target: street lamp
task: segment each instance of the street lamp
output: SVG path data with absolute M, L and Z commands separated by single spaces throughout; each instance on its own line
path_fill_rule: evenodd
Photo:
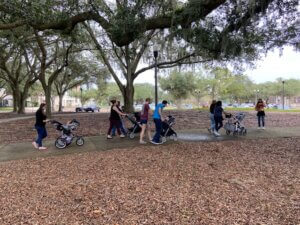
M 80 102 L 81 100 L 81 107 L 83 107 L 82 100 L 82 92 L 83 90 L 80 86 L 81 97 Z
M 155 61 L 155 106 L 157 106 L 158 102 L 158 96 L 157 81 L 157 69 L 158 71 L 157 64 L 158 52 L 157 47 L 154 47 L 153 53 Z
M 284 100 L 285 96 L 285 92 L 284 87 L 285 81 L 282 81 L 282 107 L 284 111 L 285 104 Z
M 256 104 L 258 100 L 258 96 L 259 90 L 255 90 L 256 94 L 256 99 L 255 104 Z

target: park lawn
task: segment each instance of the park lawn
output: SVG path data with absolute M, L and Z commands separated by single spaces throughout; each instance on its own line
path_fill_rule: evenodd
M 13 108 L 11 107 L 0 107 L 0 112 L 12 112 L 13 110 Z

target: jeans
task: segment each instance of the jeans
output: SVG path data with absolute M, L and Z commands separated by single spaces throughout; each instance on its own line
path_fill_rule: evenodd
M 215 123 L 214 114 L 212 113 L 210 113 L 210 125 L 211 131 L 214 131 L 215 129 Z
M 215 130 L 218 132 L 221 127 L 223 127 L 223 118 L 221 117 L 214 117 L 215 123 Z
M 261 127 L 261 124 L 263 128 L 265 125 L 265 123 L 264 116 L 257 116 L 258 120 L 258 126 Z
M 47 132 L 45 127 L 39 126 L 35 126 L 36 130 L 37 130 L 38 136 L 36 140 L 36 144 L 37 143 L 39 147 L 42 147 L 42 138 L 43 140 L 46 136 L 47 138 Z
M 160 142 L 160 138 L 162 129 L 162 123 L 161 119 L 154 119 L 155 126 L 156 128 L 156 132 L 152 140 L 154 142 L 158 143 Z

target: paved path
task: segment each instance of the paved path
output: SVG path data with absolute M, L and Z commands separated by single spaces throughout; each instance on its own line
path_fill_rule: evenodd
M 129 148 L 139 146 L 138 139 L 137 137 L 132 140 L 127 138 L 123 139 L 117 137 L 111 140 L 106 140 L 106 136 L 95 136 L 93 137 L 86 137 L 84 146 L 79 147 L 74 143 L 70 146 L 63 150 L 56 149 L 54 146 L 54 140 L 47 140 L 44 145 L 48 147 L 48 150 L 41 151 L 34 149 L 30 142 L 23 143 L 7 144 L 0 144 L 0 162 L 7 161 L 23 159 L 28 159 L 42 157 L 46 157 L 77 153 L 77 154 L 86 152 L 97 151 L 104 151 L 114 149 Z M 215 141 L 238 140 L 250 139 L 265 138 L 273 138 L 296 137 L 300 137 L 300 127 L 293 127 L 291 128 L 272 128 L 265 130 L 249 129 L 247 136 L 243 136 L 235 137 L 231 136 L 223 135 L 217 138 L 209 134 L 204 130 L 191 130 L 178 132 L 179 141 Z M 168 140 L 167 144 L 172 144 L 174 140 Z

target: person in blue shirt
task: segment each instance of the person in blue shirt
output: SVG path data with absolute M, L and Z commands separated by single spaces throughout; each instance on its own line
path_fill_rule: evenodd
M 168 103 L 165 99 L 162 103 L 157 104 L 157 105 L 153 114 L 153 119 L 155 124 L 156 130 L 156 132 L 151 142 L 151 143 L 156 144 L 163 144 L 160 141 L 161 132 L 162 128 L 162 122 L 164 119 L 162 115 L 162 110 L 163 112 L 164 107 L 166 107 Z

